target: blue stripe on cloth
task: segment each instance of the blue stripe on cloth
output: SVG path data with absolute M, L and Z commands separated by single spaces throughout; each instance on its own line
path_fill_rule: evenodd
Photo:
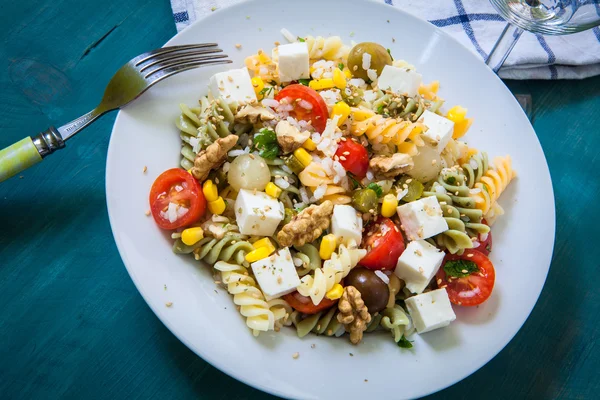
M 487 59 L 487 54 L 483 50 L 477 41 L 473 30 L 468 18 L 464 21 L 461 21 L 464 30 L 467 35 L 477 51 L 481 55 L 484 60 Z M 455 5 L 459 14 L 459 17 L 465 17 L 468 15 L 466 12 L 461 0 L 454 0 Z
M 600 43 L 600 28 L 596 27 L 592 29 L 592 31 L 596 37 L 596 38 Z
M 554 64 L 556 60 L 555 54 L 554 53 L 548 45 L 545 39 L 542 35 L 536 35 L 537 39 L 541 46 L 547 54 L 548 56 L 548 61 L 551 78 L 549 79 L 556 80 L 558 77 L 558 72 L 556 66 L 552 64 Z
M 430 20 L 429 22 L 438 27 L 444 27 L 457 24 L 461 24 L 465 22 L 478 21 L 505 21 L 503 18 L 496 14 L 486 13 L 472 13 L 474 14 L 458 15 L 447 18 L 434 20 Z
M 178 12 L 173 14 L 174 19 L 176 23 L 178 23 L 185 22 L 189 20 L 189 16 L 187 11 L 182 11 L 184 12 Z
M 393 0 L 385 0 L 385 3 L 389 5 L 394 5 L 392 1 Z

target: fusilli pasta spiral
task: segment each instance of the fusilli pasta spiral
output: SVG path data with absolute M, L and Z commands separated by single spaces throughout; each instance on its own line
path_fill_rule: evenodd
M 239 234 L 227 234 L 221 239 L 206 237 L 200 240 L 197 244 L 193 252 L 196 260 L 202 260 L 209 264 L 213 264 L 218 261 L 230 262 L 242 265 L 247 265 L 245 259 L 245 255 L 254 249 L 251 243 L 245 240 L 243 235 Z
M 300 260 L 303 263 L 300 265 L 296 265 L 299 277 L 302 277 L 317 269 L 321 267 L 322 261 L 319 254 L 319 250 L 314 246 L 310 244 L 306 244 L 296 248 L 297 252 L 295 253 L 294 257 Z
M 316 37 L 308 36 L 304 38 L 309 50 L 309 58 L 312 60 L 324 59 L 330 61 L 346 60 L 351 47 L 344 45 L 340 37 L 338 36 L 323 37 L 319 36 Z
M 347 204 L 351 202 L 351 198 L 343 187 L 339 184 L 334 184 L 333 178 L 328 177 L 322 165 L 312 161 L 303 171 L 298 174 L 301 183 L 308 188 L 314 193 L 319 187 L 325 188 L 324 195 L 317 201 L 322 202 L 326 200 L 330 200 L 335 204 Z
M 372 317 L 372 321 L 367 327 L 367 332 L 371 332 L 381 328 L 385 330 L 389 330 L 391 332 L 395 342 L 399 342 L 402 337 L 412 326 L 411 322 L 408 316 L 401 306 L 395 305 L 392 307 L 388 307 L 379 314 Z
M 318 335 L 335 336 L 342 336 L 345 332 L 345 326 L 339 322 L 337 318 L 338 311 L 337 307 L 333 307 L 325 312 L 320 312 L 303 318 L 302 314 L 297 311 L 292 312 L 290 319 L 296 328 L 298 336 L 301 338 L 312 332 Z
M 379 114 L 384 114 L 392 117 L 405 119 L 414 122 L 418 120 L 426 109 L 432 112 L 437 112 L 443 104 L 443 100 L 433 101 L 427 100 L 419 95 L 412 97 L 397 94 L 388 91 L 384 92 L 380 90 L 377 93 L 378 97 L 371 103 L 373 108 Z
M 316 269 L 313 275 L 307 275 L 302 278 L 300 284 L 297 289 L 300 294 L 311 298 L 314 305 L 319 304 L 327 292 L 332 289 L 334 285 L 340 282 L 357 264 L 360 259 L 365 256 L 366 250 L 362 249 L 358 249 L 356 243 L 350 243 L 347 248 L 344 244 L 340 245 L 338 251 L 331 256 L 331 259 L 325 261 L 322 268 Z
M 489 169 L 488 156 L 486 152 L 477 152 L 469 157 L 461 166 L 463 170 L 464 174 L 466 178 L 466 184 L 469 188 L 473 188 L 475 184 L 479 182 L 484 175 Z
M 228 292 L 233 295 L 233 302 L 240 307 L 240 314 L 246 318 L 246 323 L 256 337 L 261 332 L 277 329 L 280 325 L 285 323 L 285 320 L 291 311 L 291 307 L 283 299 L 275 299 L 271 301 L 266 301 L 264 295 L 251 275 L 249 270 L 243 266 L 220 261 L 214 265 L 215 270 L 220 271 L 222 281 L 227 287 Z
M 476 183 L 470 194 L 471 198 L 475 201 L 475 207 L 483 212 L 484 216 L 488 213 L 501 194 L 506 188 L 510 182 L 516 175 L 515 171 L 512 168 L 512 161 L 509 155 L 502 157 L 497 157 L 493 160 L 494 164 L 494 168 L 489 168 L 481 178 L 479 183 Z
M 418 153 L 417 146 L 422 146 L 424 143 L 420 135 L 427 128 L 422 123 L 406 121 L 401 119 L 389 118 L 376 114 L 369 110 L 353 109 L 353 121 L 351 125 L 351 133 L 357 136 L 366 135 L 372 144 L 384 144 L 391 143 L 397 146 L 398 152 L 405 153 L 413 156 Z

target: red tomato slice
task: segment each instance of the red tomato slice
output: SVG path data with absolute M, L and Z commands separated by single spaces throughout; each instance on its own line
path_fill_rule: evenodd
M 405 248 L 404 240 L 399 230 L 392 220 L 381 216 L 377 221 L 367 226 L 367 230 L 363 237 L 362 243 L 361 247 L 367 249 L 367 255 L 359 261 L 360 265 L 373 270 L 384 270 L 393 269 L 397 266 L 397 261 Z
M 485 239 L 482 239 L 482 235 L 479 235 L 478 240 L 480 244 L 475 248 L 473 249 L 481 252 L 488 257 L 492 250 L 492 235 L 491 231 L 489 231 Z M 483 218 L 482 223 L 487 225 L 487 221 Z
M 291 293 L 283 296 L 283 299 L 289 303 L 291 307 L 305 314 L 315 314 L 323 310 L 328 309 L 337 303 L 337 300 L 330 300 L 325 297 L 318 305 L 314 305 L 310 297 L 303 296 L 299 292 L 295 291 Z
M 489 298 L 493 290 L 495 279 L 495 270 L 492 263 L 487 256 L 480 252 L 475 250 L 466 250 L 463 255 L 447 255 L 442 266 L 437 273 L 436 278 L 439 288 L 446 287 L 450 301 L 454 304 L 464 306 L 475 306 L 481 304 Z M 447 276 L 444 267 L 447 262 L 453 260 L 466 260 L 474 262 L 479 269 L 479 272 L 475 272 L 464 278 L 452 277 Z
M 290 115 L 298 120 L 310 121 L 315 130 L 320 133 L 324 131 L 329 114 L 326 103 L 319 94 L 315 90 L 300 84 L 291 84 L 282 89 L 274 98 L 281 103 L 285 98 L 288 103 L 293 105 L 294 109 L 290 111 Z M 306 101 L 311 107 L 310 109 L 304 108 L 299 105 L 300 100 Z
M 354 140 L 346 138 L 346 139 L 339 142 L 338 148 L 335 154 L 346 171 L 350 172 L 361 179 L 365 177 L 369 166 L 369 157 L 366 148 Z
M 150 191 L 149 200 L 153 217 L 158 226 L 163 229 L 176 229 L 190 224 L 196 221 L 203 216 L 206 210 L 206 201 L 200 185 L 196 179 L 189 173 L 179 168 L 174 168 L 166 171 L 159 175 L 153 184 Z M 174 203 L 187 209 L 187 212 L 171 222 L 166 214 L 168 209 L 169 203 Z

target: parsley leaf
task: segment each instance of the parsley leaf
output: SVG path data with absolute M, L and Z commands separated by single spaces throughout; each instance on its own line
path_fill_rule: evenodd
M 272 129 L 264 128 L 254 135 L 253 148 L 258 151 L 260 156 L 266 159 L 273 159 L 279 155 L 280 151 L 275 133 Z
M 349 178 L 353 186 L 353 189 L 355 189 L 358 187 L 362 187 L 362 186 L 358 180 L 350 173 L 347 173 L 347 175 Z
M 397 344 L 400 348 L 402 348 L 409 349 L 413 347 L 412 342 L 407 339 L 403 334 L 402 336 Z
M 377 195 L 378 199 L 379 198 L 382 196 L 383 192 L 381 186 L 376 183 L 372 182 L 373 183 L 369 183 L 366 188 L 369 189 L 373 190 Z
M 258 94 L 262 96 L 262 99 L 264 99 L 268 94 L 269 96 L 270 92 L 274 90 L 274 87 L 272 86 L 269 87 L 265 86 L 264 88 L 260 90 Z
M 390 56 L 390 57 L 392 60 L 393 62 L 394 60 L 392 54 L 391 56 L 391 51 L 388 47 L 387 51 Z
M 476 263 L 472 261 L 468 260 L 452 260 L 446 262 L 443 267 L 445 274 L 450 277 L 463 278 L 480 271 L 480 270 Z
M 456 184 L 456 178 L 453 176 L 451 176 L 447 178 L 446 181 L 448 184 L 452 185 Z
M 383 114 L 384 112 L 384 106 L 385 105 L 381 104 L 377 107 L 376 113 L 377 111 L 377 114 Z
M 344 67 L 344 64 L 343 63 L 339 63 L 338 66 L 339 69 L 343 71 Z
M 304 42 L 307 41 L 303 38 L 298 36 L 297 39 L 299 42 Z
M 310 79 L 298 79 L 298 83 L 299 83 L 305 86 L 309 86 Z

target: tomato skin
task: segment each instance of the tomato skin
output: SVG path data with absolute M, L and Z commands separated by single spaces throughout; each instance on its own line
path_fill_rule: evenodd
M 444 262 L 436 275 L 436 279 L 439 288 L 446 288 L 450 301 L 454 304 L 462 306 L 476 306 L 486 301 L 490 296 L 493 290 L 495 282 L 495 270 L 493 264 L 486 255 L 476 250 L 467 250 L 461 255 L 453 255 L 449 254 L 445 257 Z M 474 262 L 480 270 L 478 273 L 474 273 L 464 278 L 447 277 L 444 268 L 445 263 L 452 260 L 466 260 Z
M 331 300 L 325 297 L 323 299 L 318 305 L 314 305 L 309 297 L 301 295 L 299 292 L 295 291 L 283 296 L 282 298 L 289 303 L 291 307 L 302 313 L 307 314 L 315 314 L 319 312 L 330 308 L 337 303 L 337 300 Z
M 479 243 L 480 243 L 478 247 L 477 247 L 473 249 L 479 251 L 487 256 L 491 253 L 492 249 L 492 231 L 488 232 L 487 237 L 485 240 L 481 240 L 481 235 L 479 235 L 478 239 Z M 483 218 L 482 223 L 487 225 L 487 221 Z
M 361 247 L 368 250 L 367 254 L 359 262 L 359 264 L 369 269 L 376 270 L 388 270 L 395 269 L 398 259 L 405 249 L 405 245 L 403 237 L 399 230 L 392 220 L 381 216 L 377 221 L 369 225 L 364 235 Z
M 369 156 L 366 148 L 354 140 L 348 138 L 339 142 L 337 150 L 335 154 L 346 171 L 350 172 L 361 179 L 365 177 L 369 166 Z
M 320 95 L 313 89 L 300 84 L 291 84 L 282 89 L 275 97 L 275 100 L 280 101 L 287 98 L 289 103 L 290 104 L 294 105 L 294 110 L 290 111 L 290 115 L 298 120 L 311 121 L 313 127 L 317 132 L 322 133 L 326 126 L 327 120 L 329 115 L 326 103 Z M 299 106 L 296 101 L 298 98 L 306 101 L 312 105 L 312 109 L 310 111 Z
M 171 230 L 186 226 L 196 221 L 204 215 L 207 206 L 205 198 L 200 185 L 196 179 L 189 173 L 179 168 L 175 168 L 165 171 L 157 177 L 151 188 L 149 196 L 149 201 L 153 217 L 156 223 L 160 228 Z M 161 211 L 165 211 L 170 202 L 179 204 L 188 208 L 188 212 L 173 222 L 170 221 L 160 215 Z M 178 192 L 174 187 L 178 185 L 184 189 Z

